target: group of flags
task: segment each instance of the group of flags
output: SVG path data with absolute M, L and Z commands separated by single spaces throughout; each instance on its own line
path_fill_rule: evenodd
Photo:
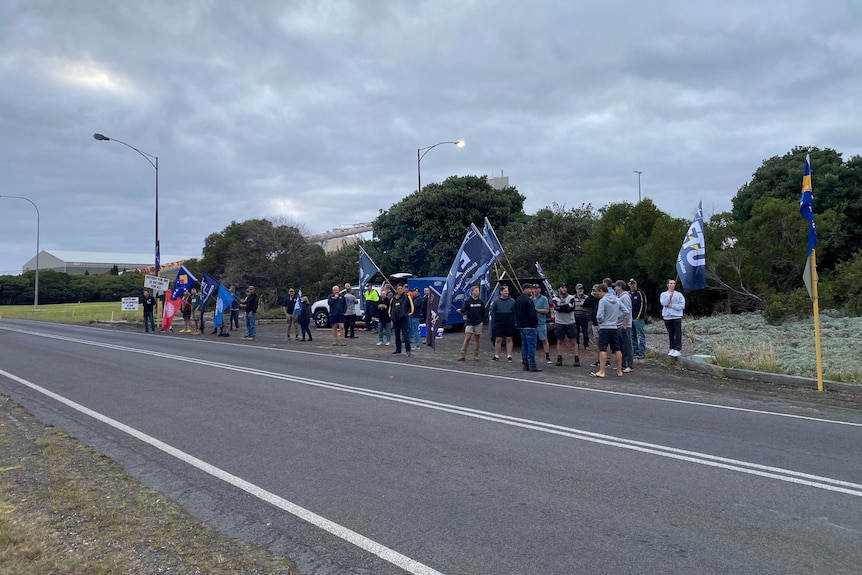
M 202 274 L 199 309 L 202 315 L 206 302 L 213 296 L 216 303 L 214 318 L 214 327 L 217 328 L 223 325 L 222 313 L 229 310 L 235 296 L 223 285 L 205 270 Z M 165 301 L 162 319 L 162 330 L 168 330 L 177 312 L 181 309 L 183 296 L 198 280 L 185 266 L 181 265 L 178 271 L 173 287 Z

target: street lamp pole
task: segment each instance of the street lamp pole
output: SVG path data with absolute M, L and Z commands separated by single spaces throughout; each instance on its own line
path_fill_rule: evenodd
M 0 198 L 10 198 L 23 200 L 28 202 L 33 206 L 36 211 L 37 217 L 36 257 L 36 270 L 35 279 L 34 302 L 34 310 L 38 310 L 39 292 L 39 264 L 40 242 L 40 213 L 38 208 L 33 201 L 25 197 L 18 196 L 0 195 Z
M 638 176 L 638 203 L 642 202 L 641 201 L 641 177 L 642 171 L 634 170 L 633 169 L 633 173 L 636 173 Z
M 114 141 L 123 145 L 133 150 L 146 159 L 155 170 L 155 266 L 156 276 L 160 276 L 160 257 L 159 234 L 159 220 L 158 216 L 159 200 L 159 194 L 158 157 L 154 155 L 147 153 L 129 144 L 119 140 L 110 138 L 99 133 L 94 133 L 93 138 L 99 141 Z
M 418 183 L 417 191 L 421 191 L 421 160 L 431 149 L 444 144 L 453 144 L 459 147 L 464 147 L 467 143 L 463 140 L 456 141 L 445 141 L 423 148 L 417 148 L 417 185 Z

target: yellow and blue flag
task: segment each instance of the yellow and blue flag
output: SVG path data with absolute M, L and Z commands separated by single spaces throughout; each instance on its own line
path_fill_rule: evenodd
M 705 243 L 703 228 L 703 221 L 702 202 L 699 202 L 698 207 L 679 252 L 676 264 L 676 269 L 681 281 L 684 291 L 703 290 L 706 286 Z

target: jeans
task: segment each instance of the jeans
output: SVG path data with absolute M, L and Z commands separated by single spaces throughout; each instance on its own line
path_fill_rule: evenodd
M 537 332 L 536 328 L 520 328 L 521 338 L 521 349 L 522 363 L 532 369 L 536 368 L 535 356 L 536 350 L 536 342 Z
M 351 338 L 355 337 L 355 328 L 357 316 L 354 314 L 345 315 L 345 320 L 344 333 L 345 337 L 349 337 Z
M 247 330 L 246 337 L 252 338 L 256 337 L 256 314 L 247 312 L 245 316 L 246 332 Z
M 420 319 L 418 315 L 417 316 L 408 318 L 409 330 L 410 335 L 410 339 L 413 349 L 418 348 L 420 344 L 419 327 Z
M 366 301 L 365 308 L 365 316 L 364 318 L 367 331 L 373 329 L 377 326 L 377 322 L 373 320 L 376 313 L 378 301 Z
M 388 344 L 391 340 L 392 325 L 391 322 L 378 322 L 378 341 L 383 343 L 383 336 L 384 330 L 386 333 L 386 341 Z
M 646 341 L 644 328 L 645 324 L 644 319 L 636 319 L 632 321 L 631 336 L 634 354 L 637 357 L 646 355 L 645 354 Z
M 393 329 L 395 333 L 396 345 L 396 352 L 401 352 L 402 340 L 403 340 L 408 355 L 411 351 L 408 318 L 399 319 L 393 320 Z
M 152 309 L 148 311 L 144 311 L 144 321 L 145 333 L 151 330 L 155 332 L 154 317 L 154 313 Z
M 311 341 L 313 340 L 312 335 L 309 328 L 310 323 L 303 323 L 305 324 L 300 323 L 301 330 L 303 339 L 305 339 L 307 333 L 307 338 L 310 342 Z
M 622 368 L 633 368 L 633 358 L 632 337 L 630 328 L 617 327 L 621 344 L 622 358 Z
M 674 318 L 676 319 L 664 320 L 665 326 L 667 330 L 669 338 L 669 349 L 680 351 L 682 346 L 681 339 L 682 334 L 681 323 L 681 318 Z
M 231 309 L 230 312 L 230 319 L 229 326 L 232 330 L 234 328 L 239 329 L 239 310 Z
M 576 334 L 575 336 L 576 342 L 580 339 L 582 339 L 582 349 L 586 349 L 589 348 L 589 337 L 590 332 L 589 321 L 589 316 L 586 314 L 575 314 Z

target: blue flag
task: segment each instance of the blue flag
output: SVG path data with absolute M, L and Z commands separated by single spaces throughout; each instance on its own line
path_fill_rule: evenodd
M 364 308 L 365 302 L 364 289 L 366 284 L 370 282 L 373 277 L 380 271 L 378 267 L 367 253 L 362 246 L 359 246 L 359 282 L 358 287 L 360 291 L 360 305 Z
M 495 233 L 491 224 L 486 216 L 484 220 L 483 238 L 491 250 L 495 261 L 503 255 L 503 249 L 501 244 Z
M 814 220 L 813 209 L 813 195 L 811 179 L 810 157 L 806 156 L 801 194 L 799 208 L 800 214 L 809 224 L 807 248 L 807 256 L 809 257 L 817 242 Z
M 155 246 L 155 274 L 158 276 L 160 273 L 161 266 L 160 263 L 160 248 L 159 243 L 160 242 L 156 241 Z
M 202 275 L 200 294 L 200 303 L 199 308 L 202 314 L 208 300 L 217 290 L 221 283 L 207 272 L 203 270 Z
M 705 245 L 704 240 L 702 202 L 699 202 L 698 207 L 679 252 L 676 264 L 676 269 L 681 281 L 684 291 L 692 291 L 706 288 Z
M 539 274 L 543 281 L 544 286 L 546 289 L 549 298 L 555 297 L 557 295 L 552 288 L 551 284 L 548 279 L 539 262 L 535 262 L 535 266 Z
M 234 296 L 230 293 L 229 289 L 218 283 L 218 289 L 216 297 L 216 303 L 213 326 L 217 328 L 223 325 L 222 314 L 226 312 L 230 314 L 230 309 L 231 305 L 234 300 Z
M 174 286 L 171 292 L 171 299 L 179 299 L 197 280 L 182 264 L 178 271 Z
M 476 226 L 472 224 L 467 232 L 449 272 L 441 296 L 437 314 L 443 318 L 447 318 L 455 295 L 462 293 L 469 287 L 474 279 L 485 275 L 482 269 L 493 255 Z
M 300 287 L 298 291 L 297 298 L 292 316 L 298 318 L 301 314 L 302 287 Z

